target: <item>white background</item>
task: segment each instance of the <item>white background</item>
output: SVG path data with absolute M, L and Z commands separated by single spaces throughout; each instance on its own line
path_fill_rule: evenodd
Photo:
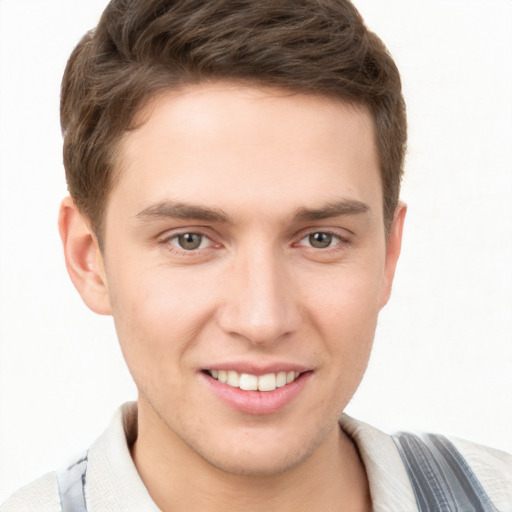
M 409 206 L 403 253 L 390 305 L 382 313 L 373 355 L 365 380 L 349 408 L 351 414 L 387 430 L 405 429 L 439 431 L 512 451 L 512 58 L 512 2 L 508 0 L 355 0 L 369 26 L 384 39 L 401 69 L 409 112 L 410 141 L 403 195 Z M 59 83 L 66 60 L 80 36 L 97 22 L 105 0 L 1 0 L 1 60 L 0 301 L 0 502 L 15 488 L 63 464 L 86 447 L 102 432 L 117 405 L 136 396 L 117 343 L 111 319 L 94 315 L 82 303 L 66 275 L 56 225 L 58 205 L 66 191 L 62 166 L 58 110 Z

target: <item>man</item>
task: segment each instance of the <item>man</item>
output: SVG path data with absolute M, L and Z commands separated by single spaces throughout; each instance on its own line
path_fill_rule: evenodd
M 211 2 L 112 1 L 95 31 L 86 35 L 72 54 L 63 80 L 61 116 L 64 135 L 64 156 L 70 195 L 62 204 L 59 223 L 69 274 L 86 304 L 98 314 L 113 314 L 123 354 L 139 391 L 138 404 L 125 406 L 104 435 L 67 471 L 52 473 L 11 497 L 2 510 L 292 510 L 443 510 L 463 503 L 477 510 L 510 509 L 510 459 L 507 455 L 463 442 L 433 438 L 424 446 L 415 438 L 394 439 L 341 414 L 359 384 L 367 364 L 379 311 L 388 300 L 400 248 L 406 207 L 398 201 L 405 143 L 405 112 L 397 69 L 379 39 L 367 30 L 349 2 Z M 434 458 L 441 470 L 431 470 L 440 489 L 426 489 L 408 443 L 420 443 L 420 454 Z

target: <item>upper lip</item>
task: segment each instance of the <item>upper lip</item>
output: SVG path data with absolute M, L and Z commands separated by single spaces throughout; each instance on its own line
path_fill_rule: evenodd
M 259 376 L 272 373 L 286 372 L 293 371 L 302 373 L 313 369 L 309 366 L 288 362 L 276 362 L 263 364 L 259 364 L 251 362 L 224 362 L 220 363 L 213 363 L 210 365 L 203 367 L 202 370 L 222 370 L 227 371 L 231 370 L 241 374 L 244 373 Z

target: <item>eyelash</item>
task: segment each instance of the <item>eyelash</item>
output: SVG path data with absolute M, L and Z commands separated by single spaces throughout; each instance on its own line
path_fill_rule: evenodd
M 198 230 L 187 230 L 167 236 L 161 239 L 159 243 L 165 246 L 167 250 L 178 255 L 185 256 L 196 256 L 200 253 L 216 247 L 221 247 L 221 244 L 217 244 L 206 234 Z M 302 233 L 300 239 L 291 246 L 297 247 L 305 247 L 307 250 L 326 254 L 342 250 L 351 244 L 351 240 L 333 231 L 325 230 L 311 230 L 305 233 Z M 335 239 L 335 243 L 326 247 L 322 248 L 315 247 L 301 243 L 310 237 L 319 234 L 326 235 Z M 199 247 L 188 250 L 179 246 L 178 238 L 186 235 L 195 235 L 201 237 L 201 241 Z M 205 241 L 209 242 L 206 247 L 201 247 Z M 176 243 L 172 242 L 176 239 Z
M 338 233 L 332 231 L 326 230 L 315 230 L 307 233 L 300 239 L 298 245 L 307 247 L 311 249 L 323 252 L 327 252 L 339 250 L 341 245 L 344 247 L 350 244 L 350 240 L 346 237 L 344 237 Z M 300 244 L 305 240 L 307 240 L 314 235 L 326 235 L 337 241 L 333 244 L 323 248 L 315 247 L 308 245 L 304 245 Z
M 166 246 L 166 248 L 170 251 L 180 255 L 192 256 L 197 255 L 198 252 L 210 249 L 212 246 L 216 245 L 207 234 L 201 232 L 201 231 L 189 230 L 177 233 L 167 236 L 160 241 L 161 244 Z M 195 235 L 201 237 L 200 247 L 188 250 L 180 246 L 178 241 L 180 237 L 186 236 L 187 235 Z M 205 241 L 209 241 L 208 247 L 201 247 Z M 176 239 L 176 243 L 172 242 Z

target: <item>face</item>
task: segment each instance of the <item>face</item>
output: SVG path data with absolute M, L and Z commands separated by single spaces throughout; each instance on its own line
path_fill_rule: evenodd
M 238 474 L 271 474 L 296 466 L 320 449 L 337 432 L 337 419 L 357 388 L 368 361 L 379 310 L 387 300 L 398 252 L 400 234 L 393 230 L 386 244 L 381 186 L 371 118 L 366 111 L 330 99 L 222 84 L 197 86 L 157 97 L 146 111 L 142 125 L 123 139 L 119 160 L 120 179 L 109 198 L 105 218 L 104 281 L 124 356 L 139 390 L 139 407 L 142 424 L 159 424 L 169 442 L 180 443 L 215 467 Z

